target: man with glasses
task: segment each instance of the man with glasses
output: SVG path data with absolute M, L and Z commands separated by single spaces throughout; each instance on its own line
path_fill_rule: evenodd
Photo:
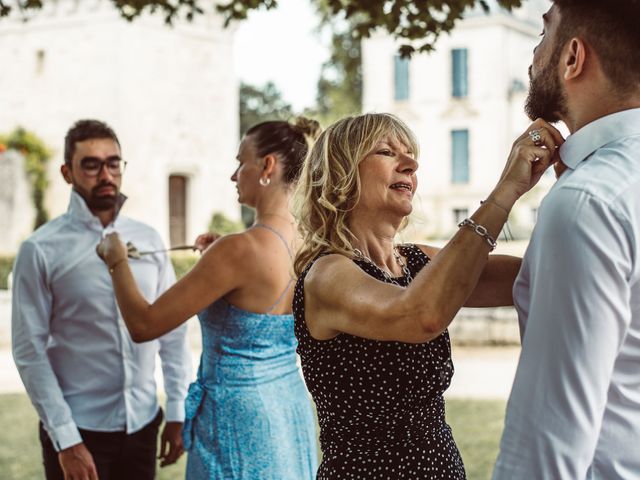
M 126 197 L 120 193 L 124 165 L 117 136 L 107 124 L 95 120 L 79 120 L 68 132 L 65 139 L 64 163 L 61 172 L 66 182 L 73 187 L 67 213 L 43 225 L 22 244 L 13 269 L 12 336 L 13 355 L 28 394 L 40 417 L 40 434 L 46 479 L 154 479 L 158 430 L 163 416 L 158 404 L 156 383 L 154 377 L 156 354 L 161 356 L 166 396 L 166 422 L 161 439 L 161 466 L 174 463 L 183 452 L 181 436 L 185 398 L 191 372 L 185 325 L 154 341 L 136 344 L 131 339 L 117 308 L 109 272 L 94 250 L 101 238 L 114 230 L 141 250 L 162 250 L 164 246 L 157 232 L 148 226 L 118 214 Z M 131 267 L 137 283 L 148 300 L 153 301 L 175 281 L 174 272 L 166 254 L 155 254 L 133 261 Z

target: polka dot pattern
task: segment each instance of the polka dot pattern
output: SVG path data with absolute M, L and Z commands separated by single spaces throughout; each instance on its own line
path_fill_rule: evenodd
M 443 393 L 449 385 L 453 372 L 449 335 L 447 331 L 432 341 L 420 344 L 371 340 L 342 333 L 333 339 L 322 341 L 312 338 L 307 328 L 304 315 L 304 280 L 312 262 L 300 276 L 296 285 L 293 307 L 296 334 L 304 378 L 317 407 L 323 460 L 318 471 L 318 480 L 340 479 L 395 480 L 424 479 L 466 479 L 464 467 L 449 426 L 445 423 L 445 409 Z M 413 277 L 429 262 L 429 258 L 415 245 L 401 245 L 400 250 Z M 379 268 L 365 261 L 355 259 L 355 263 L 365 272 L 379 280 L 389 282 Z M 410 281 L 408 277 L 396 277 L 395 281 L 404 287 Z

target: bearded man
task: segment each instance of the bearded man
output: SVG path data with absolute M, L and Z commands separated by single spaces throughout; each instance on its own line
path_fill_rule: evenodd
M 117 307 L 110 276 L 95 251 L 96 244 L 109 232 L 115 231 L 142 250 L 160 250 L 164 248 L 158 233 L 150 227 L 119 214 L 125 198 L 119 191 L 125 166 L 117 136 L 109 126 L 97 120 L 80 120 L 66 134 L 62 175 L 72 189 L 68 211 L 35 231 L 21 246 L 13 269 L 12 320 L 12 343 L 14 359 L 28 394 L 40 418 L 40 435 L 46 480 L 110 480 L 150 480 L 155 478 L 157 435 L 163 416 L 158 404 L 154 372 L 157 352 L 161 357 L 167 398 L 166 421 L 161 440 L 162 465 L 174 463 L 183 452 L 181 434 L 184 417 L 184 402 L 191 372 L 185 325 L 154 341 L 138 344 L 132 341 Z M 131 266 L 141 291 L 152 302 L 175 281 L 174 271 L 166 255 L 154 254 L 135 261 Z
M 493 478 L 497 480 L 543 479 L 640 479 L 640 269 L 640 27 L 640 0 L 555 0 L 544 17 L 544 31 L 530 67 L 531 86 L 526 110 L 531 119 L 540 117 L 549 122 L 563 121 L 571 133 L 559 150 L 564 171 L 540 206 L 538 220 L 514 288 L 514 300 L 518 311 L 522 338 L 522 351 L 507 410 L 503 436 Z M 529 133 L 536 140 L 548 134 L 542 128 Z

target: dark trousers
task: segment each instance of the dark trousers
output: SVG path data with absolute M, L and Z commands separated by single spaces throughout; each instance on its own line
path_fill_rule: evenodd
M 159 410 L 158 415 L 149 424 L 139 431 L 132 434 L 126 434 L 126 432 L 98 432 L 78 429 L 85 445 L 93 457 L 99 480 L 151 480 L 155 479 L 158 430 L 163 418 L 162 410 Z M 47 480 L 64 480 L 64 476 L 58 460 L 58 456 L 48 435 L 40 422 L 39 431 L 40 439 L 42 446 L 45 474 Z

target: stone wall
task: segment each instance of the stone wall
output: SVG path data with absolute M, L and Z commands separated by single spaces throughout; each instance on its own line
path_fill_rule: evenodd
M 0 154 L 0 254 L 15 252 L 22 241 L 32 232 L 35 218 L 35 210 L 31 197 L 31 189 L 26 175 L 23 156 L 14 151 L 7 151 Z
M 520 335 L 516 311 L 513 307 L 501 307 L 499 308 L 463 308 L 458 314 L 449 327 L 449 331 L 452 343 L 459 345 L 520 345 Z

